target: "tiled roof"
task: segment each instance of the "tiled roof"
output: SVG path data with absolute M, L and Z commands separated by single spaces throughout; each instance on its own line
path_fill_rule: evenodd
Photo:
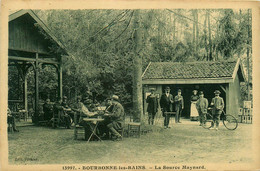
M 233 60 L 231 61 L 222 61 L 208 62 L 210 61 L 202 62 L 189 62 L 185 63 L 167 62 L 151 62 L 149 66 L 147 68 L 144 74 L 142 79 L 144 80 L 151 79 L 187 79 L 200 78 L 204 79 L 209 78 L 223 78 L 232 77 L 237 61 L 238 60 Z

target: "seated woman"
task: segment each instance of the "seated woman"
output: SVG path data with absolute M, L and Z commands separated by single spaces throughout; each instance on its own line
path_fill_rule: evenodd
M 12 116 L 11 111 L 8 107 L 7 112 L 7 123 L 12 125 L 12 127 L 13 131 L 18 132 L 20 131 L 16 128 L 15 119 L 15 118 L 16 117 Z

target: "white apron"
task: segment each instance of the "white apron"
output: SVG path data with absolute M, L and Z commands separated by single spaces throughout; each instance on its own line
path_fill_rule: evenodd
M 196 108 L 196 102 L 192 102 L 191 105 L 190 117 L 198 117 L 199 116 L 198 112 Z

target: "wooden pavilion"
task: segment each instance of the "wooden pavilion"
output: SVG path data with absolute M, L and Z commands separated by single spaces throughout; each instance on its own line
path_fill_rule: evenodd
M 16 66 L 19 74 L 22 79 L 23 89 L 23 102 L 25 111 L 28 111 L 27 88 L 27 75 L 28 69 L 32 67 L 34 71 L 35 81 L 35 94 L 34 117 L 35 121 L 37 124 L 39 113 L 39 70 L 42 65 L 51 65 L 55 67 L 58 75 L 58 96 L 62 97 L 62 55 L 68 55 L 62 43 L 52 34 L 50 30 L 36 14 L 31 10 L 19 10 L 14 12 L 10 13 L 9 18 L 9 31 L 8 62 L 8 66 Z M 59 52 L 54 52 L 49 48 L 52 46 L 59 48 Z
M 243 104 L 241 97 L 240 88 L 240 82 L 244 82 L 245 80 L 244 70 L 242 65 L 240 62 L 240 58 L 236 60 L 222 61 L 217 61 L 209 62 L 211 61 L 181 63 L 177 62 L 151 62 L 147 67 L 143 74 L 142 78 L 142 82 L 144 89 L 144 110 L 146 110 L 147 106 L 145 99 L 149 92 L 149 88 L 153 87 L 156 89 L 156 93 L 160 96 L 164 91 L 164 89 L 167 85 L 171 88 L 171 92 L 174 96 L 177 95 L 177 90 L 180 89 L 182 90 L 182 94 L 184 98 L 184 108 L 183 115 L 188 118 L 190 115 L 190 98 L 194 89 L 196 89 L 200 91 L 204 91 L 204 97 L 208 99 L 209 103 L 214 96 L 214 91 L 217 89 L 221 91 L 221 97 L 223 97 L 225 104 L 225 109 L 227 113 L 235 115 L 239 115 L 239 109 Z

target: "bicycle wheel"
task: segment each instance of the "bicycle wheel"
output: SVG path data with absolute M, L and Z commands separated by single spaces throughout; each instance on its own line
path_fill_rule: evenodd
M 238 125 L 238 121 L 237 120 L 234 116 L 230 115 L 224 115 L 223 118 L 223 123 L 225 127 L 229 130 L 235 130 L 236 129 Z
M 212 127 L 213 123 L 213 116 L 211 114 L 207 113 L 206 115 L 206 119 L 203 125 L 202 126 L 203 128 L 208 129 Z

